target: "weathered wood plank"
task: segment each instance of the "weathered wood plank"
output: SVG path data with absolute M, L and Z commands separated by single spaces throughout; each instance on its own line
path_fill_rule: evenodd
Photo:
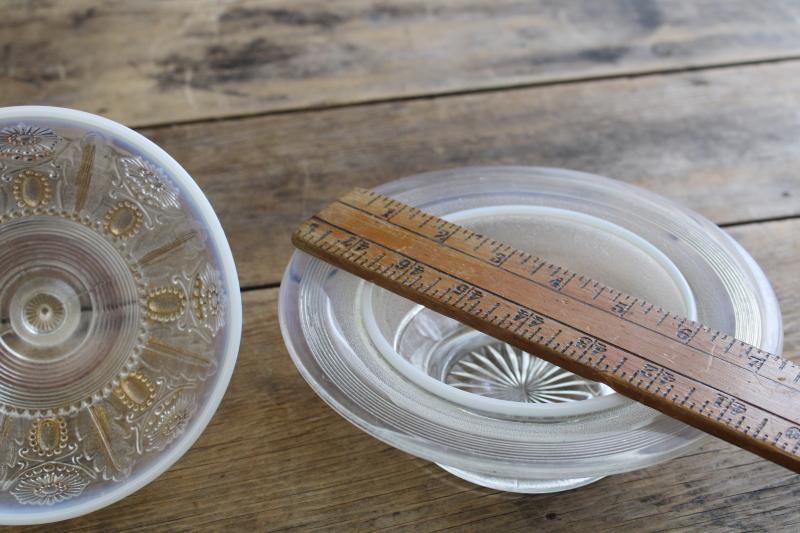
M 190 0 L 123 2 L 112 0 L 71 0 L 67 2 L 6 0 L 0 22 L 0 105 L 43 103 L 73 107 L 99 113 L 133 125 L 164 123 L 487 88 L 796 56 L 800 54 L 800 6 L 790 0 L 775 0 L 767 6 L 746 0 L 682 2 L 678 0 L 531 1 L 499 0 L 447 0 L 434 3 L 420 1 L 318 0 L 286 1 Z
M 800 127 L 795 110 L 800 106 L 800 62 L 664 76 L 645 77 L 368 106 L 145 130 L 148 135 L 183 163 L 208 194 L 223 223 L 233 247 L 243 286 L 277 283 L 292 250 L 288 236 L 302 220 L 353 186 L 369 187 L 402 176 L 445 167 L 500 164 L 553 166 L 587 171 L 622 179 L 681 201 L 721 224 L 800 214 L 800 152 L 796 148 Z
M 595 484 L 562 494 L 528 496 L 498 493 L 464 483 L 432 465 L 391 448 L 354 428 L 319 400 L 295 370 L 282 343 L 277 322 L 277 288 L 245 293 L 245 334 L 237 370 L 221 408 L 200 440 L 173 468 L 147 487 L 105 510 L 59 525 L 62 531 L 145 531 L 226 530 L 279 531 L 293 528 L 353 531 L 388 529 L 434 530 L 452 527 L 475 530 L 598 531 L 690 530 L 702 526 L 704 530 L 793 530 L 800 521 L 800 511 L 793 503 L 800 494 L 800 477 L 741 450 L 712 439 L 700 449 L 668 464 L 605 479 Z M 797 290 L 796 265 L 800 258 L 800 220 L 738 226 L 732 233 L 754 254 L 774 284 L 787 319 L 787 353 L 800 352 L 800 306 L 795 298 Z M 50 525 L 30 530 L 50 531 Z

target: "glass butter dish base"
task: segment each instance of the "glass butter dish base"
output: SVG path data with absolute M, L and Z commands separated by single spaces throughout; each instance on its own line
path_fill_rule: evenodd
M 439 464 L 452 474 L 479 485 L 512 492 L 553 492 L 579 487 L 611 474 L 647 467 L 680 455 L 701 441 L 704 434 L 618 394 L 605 385 L 588 381 L 297 251 L 290 262 L 281 287 L 280 310 L 281 327 L 290 352 L 300 372 L 322 398 L 352 423 L 391 445 Z M 772 290 L 757 265 L 733 240 L 707 220 L 659 196 L 606 178 L 555 169 L 500 167 L 458 169 L 420 175 L 389 183 L 375 190 L 639 297 L 742 338 L 771 351 L 781 351 L 781 317 Z

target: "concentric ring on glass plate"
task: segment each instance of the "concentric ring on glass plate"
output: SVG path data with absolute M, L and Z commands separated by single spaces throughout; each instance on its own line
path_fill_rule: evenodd
M 0 293 L 0 314 L 13 314 L 0 349 L 12 374 L 67 365 L 61 376 L 45 372 L 38 393 L 0 396 L 5 407 L 30 404 L 28 411 L 8 408 L 0 418 L 0 430 L 6 438 L 0 446 L 0 457 L 12 452 L 19 461 L 3 464 L 0 497 L 0 523 L 12 525 L 54 522 L 79 516 L 112 504 L 152 481 L 180 458 L 201 434 L 219 405 L 235 366 L 241 334 L 241 297 L 232 253 L 214 211 L 195 182 L 175 160 L 145 137 L 115 122 L 88 113 L 55 107 L 27 106 L 0 109 L 0 239 L 11 238 L 18 255 L 0 259 L 0 277 L 10 276 Z M 98 364 L 88 364 L 84 355 L 115 350 L 114 339 L 120 340 L 119 355 Z M 60 380 L 69 383 L 77 393 L 66 398 L 59 394 Z M 86 351 L 103 333 L 111 344 Z M 34 257 L 38 238 L 47 253 Z M 91 387 L 77 387 L 83 375 L 91 380 Z M 69 400 L 70 408 L 56 409 Z
M 379 289 L 374 284 L 362 283 L 359 287 L 359 297 L 363 302 L 362 319 L 372 342 L 386 359 L 407 378 L 436 395 L 468 408 L 509 416 L 558 417 L 582 415 L 623 405 L 630 401 L 612 391 L 607 394 L 595 396 L 582 401 L 551 403 L 526 403 L 485 397 L 458 389 L 422 372 L 397 352 L 396 343 L 386 338 L 377 324 L 373 296 Z M 625 240 L 646 252 L 673 280 L 683 301 L 683 309 L 678 310 L 694 321 L 697 317 L 696 301 L 688 283 L 672 261 L 657 248 L 631 231 L 593 216 L 560 209 L 538 206 L 511 205 L 501 207 L 475 208 L 446 215 L 445 220 L 463 225 L 473 220 L 506 216 L 545 217 L 552 219 L 559 218 L 587 225 Z M 424 306 L 416 306 L 411 313 L 416 314 L 423 310 Z
M 315 391 L 341 415 L 368 433 L 400 449 L 435 462 L 473 482 L 507 490 L 542 492 L 571 488 L 606 475 L 646 467 L 679 455 L 702 440 L 703 433 L 616 394 L 604 394 L 588 400 L 554 405 L 516 403 L 459 390 L 442 382 L 429 364 L 440 339 L 459 325 L 357 278 L 298 251 L 288 264 L 281 287 L 280 318 L 282 333 L 296 366 Z M 744 250 L 714 224 L 664 198 L 618 181 L 578 172 L 532 167 L 487 167 L 432 172 L 387 183 L 375 190 L 443 218 L 462 212 L 455 221 L 487 234 L 521 249 L 535 240 L 537 247 L 551 243 L 558 258 L 534 248 L 525 250 L 629 292 L 633 292 L 658 305 L 658 298 L 670 300 L 672 308 L 695 316 L 702 322 L 776 353 L 782 348 L 781 318 L 776 299 L 763 273 Z M 404 347 L 397 334 L 417 313 L 426 315 Z M 602 254 L 609 245 L 636 264 L 624 264 Z M 571 242 L 569 236 L 584 231 L 583 236 Z M 540 225 L 552 233 L 537 234 Z M 600 269 L 610 280 L 595 275 Z M 650 265 L 637 271 L 639 263 Z

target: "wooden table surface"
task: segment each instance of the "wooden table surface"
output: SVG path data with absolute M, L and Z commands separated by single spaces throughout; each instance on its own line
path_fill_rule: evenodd
M 784 313 L 787 356 L 800 348 L 800 305 L 797 300 L 800 227 L 800 5 L 793 1 L 561 0 L 343 0 L 243 1 L 1 0 L 0 5 L 0 105 L 35 103 L 72 107 L 104 115 L 138 129 L 173 155 L 200 184 L 218 213 L 233 248 L 243 290 L 245 325 L 238 365 L 222 405 L 203 436 L 183 458 L 152 484 L 108 508 L 59 525 L 58 531 L 339 530 L 529 530 L 534 531 L 800 530 L 800 477 L 715 439 L 669 465 L 613 476 L 575 491 L 550 495 L 519 495 L 484 489 L 454 478 L 430 463 L 391 448 L 356 429 L 319 400 L 296 371 L 282 342 L 276 317 L 280 275 L 291 254 L 290 230 L 308 215 L 355 185 L 368 187 L 409 174 L 448 167 L 503 164 L 565 167 L 619 178 L 676 199 L 724 226 L 761 264 L 775 288 Z

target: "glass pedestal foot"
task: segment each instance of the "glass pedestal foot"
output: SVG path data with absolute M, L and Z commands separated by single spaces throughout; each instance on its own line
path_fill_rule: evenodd
M 563 479 L 526 479 L 501 477 L 469 472 L 441 464 L 436 464 L 441 468 L 457 477 L 474 484 L 493 489 L 509 492 L 533 494 L 561 492 L 581 487 L 603 479 L 604 476 L 594 477 Z

